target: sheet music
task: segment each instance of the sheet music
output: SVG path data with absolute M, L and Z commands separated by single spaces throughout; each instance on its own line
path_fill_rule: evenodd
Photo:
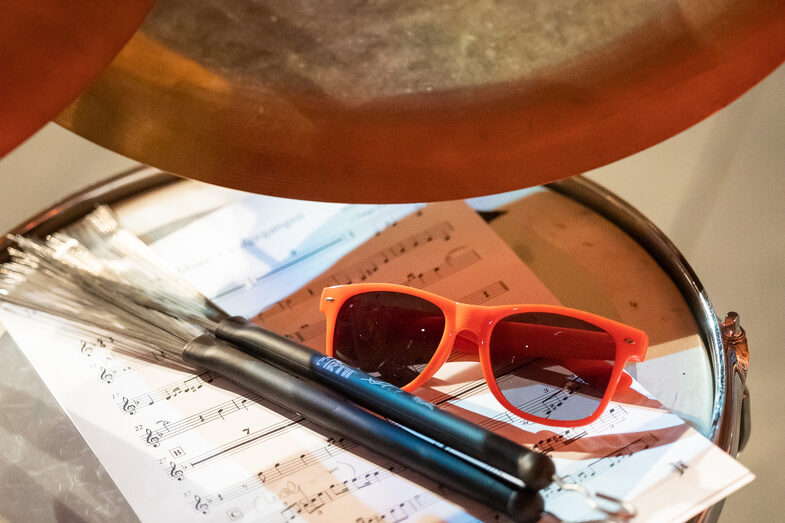
M 463 521 L 504 519 L 499 515 L 370 452 L 209 373 L 186 370 L 155 352 L 142 360 L 123 351 L 123 342 L 107 336 L 80 336 L 78 331 L 53 326 L 40 314 L 3 307 L 0 318 L 82 434 L 142 520 L 201 521 Z M 414 206 L 342 206 L 288 202 L 272 215 L 249 198 L 206 216 L 154 245 L 156 251 L 229 312 L 252 316 L 262 324 L 318 349 L 324 348 L 323 323 L 314 305 L 323 285 L 366 280 L 414 284 L 462 301 L 487 304 L 520 302 L 556 303 L 555 299 L 477 215 L 462 202 Z M 502 434 L 550 454 L 556 461 L 559 473 L 590 488 L 635 501 L 646 519 L 667 520 L 684 519 L 751 480 L 752 475 L 634 385 L 596 423 L 576 429 L 554 429 L 525 422 L 501 410 L 481 380 L 477 363 L 465 356 L 452 358 L 422 396 Z M 552 487 L 544 492 L 548 510 L 567 520 L 596 517 L 578 497 Z M 667 496 L 668 504 L 651 501 L 654 493 Z M 542 404 L 553 395 L 543 390 Z
M 162 257 L 172 263 L 173 269 L 188 276 L 198 290 L 235 314 L 250 317 L 277 299 L 295 292 L 302 279 L 311 279 L 370 237 L 420 208 L 423 204 L 381 205 L 352 205 L 294 200 L 250 195 L 243 202 L 226 206 L 210 214 L 207 220 L 202 220 L 156 243 L 155 248 Z M 195 248 L 194 235 L 202 236 L 201 247 Z

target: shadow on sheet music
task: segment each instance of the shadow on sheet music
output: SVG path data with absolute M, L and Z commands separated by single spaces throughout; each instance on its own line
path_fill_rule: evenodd
M 555 457 L 576 461 L 617 457 L 641 450 L 665 446 L 677 441 L 688 432 L 689 426 L 669 411 L 658 401 L 650 396 L 625 372 L 608 406 L 596 421 L 582 426 L 568 428 L 530 422 L 506 411 L 493 397 L 479 371 L 478 364 L 450 374 L 448 379 L 432 378 L 417 394 L 442 408 L 485 428 L 526 446 Z M 554 414 L 553 390 L 559 390 L 556 384 L 542 383 L 546 386 L 554 385 L 529 401 L 536 416 L 545 417 Z M 569 392 L 564 392 L 565 399 L 559 399 L 558 407 L 562 401 L 568 402 Z M 460 359 L 465 363 L 473 358 L 463 354 Z

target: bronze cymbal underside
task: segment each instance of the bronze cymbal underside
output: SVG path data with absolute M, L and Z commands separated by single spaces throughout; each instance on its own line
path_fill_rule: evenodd
M 60 124 L 107 148 L 180 175 L 243 190 L 297 198 L 353 202 L 391 202 L 448 199 L 504 191 L 558 179 L 614 161 L 674 135 L 732 101 L 785 60 L 785 3 L 780 0 L 640 0 L 490 1 L 378 0 L 374 1 L 160 0 L 135 36 L 90 87 L 56 119 Z

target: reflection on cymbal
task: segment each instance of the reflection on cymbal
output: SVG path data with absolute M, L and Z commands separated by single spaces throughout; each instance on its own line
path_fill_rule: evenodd
M 137 34 L 103 74 L 57 120 L 61 124 L 110 149 L 174 173 L 220 185 L 281 196 L 334 201 L 416 201 L 457 198 L 518 188 L 571 175 L 629 155 L 679 132 L 737 97 L 785 59 L 785 4 L 779 0 L 723 0 L 709 4 L 696 0 L 523 1 L 502 3 L 381 0 L 367 3 L 353 2 L 160 0 Z

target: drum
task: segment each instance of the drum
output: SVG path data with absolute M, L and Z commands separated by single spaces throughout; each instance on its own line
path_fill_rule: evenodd
M 589 180 L 580 177 L 484 200 L 484 218 L 565 306 L 586 310 L 641 328 L 648 333 L 651 342 L 646 361 L 630 369 L 630 373 L 663 403 L 732 456 L 744 446 L 749 435 L 749 407 L 744 381 L 746 374 L 746 343 L 737 316 L 731 314 L 720 323 L 700 282 L 673 244 L 650 222 L 630 206 Z M 5 487 L 0 495 L 3 516 L 16 520 L 132 520 L 136 517 L 105 471 L 7 334 L 0 338 L 0 352 L 5 363 L 0 369 L 5 394 L 0 409 L 0 445 L 13 451 L 12 461 L 1 464 Z M 244 193 L 181 180 L 151 168 L 141 168 L 116 177 L 65 200 L 16 228 L 13 232 L 40 237 L 79 218 L 101 203 L 111 204 L 125 226 L 147 241 L 156 240 L 212 210 L 242 198 Z M 702 521 L 719 515 L 720 503 L 697 518 Z M 7 239 L 0 241 L 0 261 L 7 257 Z

